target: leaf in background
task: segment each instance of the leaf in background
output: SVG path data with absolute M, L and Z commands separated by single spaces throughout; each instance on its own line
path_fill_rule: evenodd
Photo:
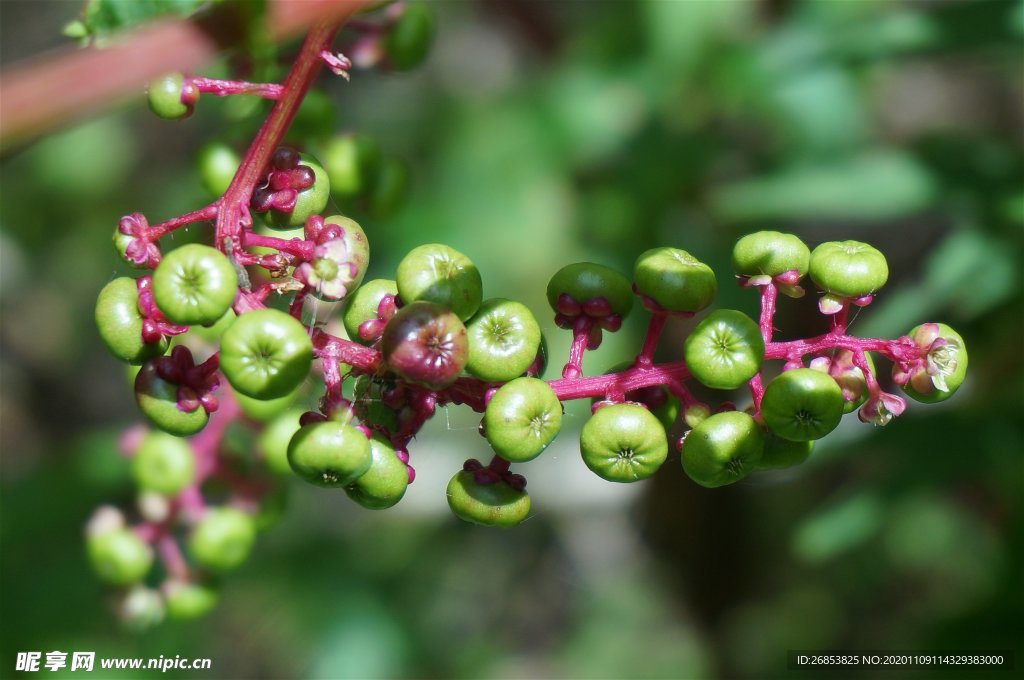
M 911 8 L 907 8 L 861 22 L 836 35 L 836 40 L 831 48 L 834 53 L 845 57 L 866 58 L 881 58 L 896 54 L 922 51 L 936 47 L 941 37 L 941 33 L 933 18 L 925 13 Z
M 104 38 L 121 30 L 133 27 L 161 16 L 172 14 L 183 16 L 188 16 L 203 6 L 210 4 L 207 0 L 89 0 L 84 9 L 80 20 L 71 23 L 64 31 L 72 37 L 89 38 Z
M 637 79 L 626 73 L 619 77 L 611 77 L 609 73 L 597 74 L 585 70 L 569 68 L 553 75 L 550 84 L 548 107 L 552 114 L 552 121 L 557 127 L 555 132 L 560 143 L 565 145 L 570 156 L 578 163 L 592 163 L 606 158 L 623 148 L 648 119 L 650 104 L 643 89 L 636 85 Z
M 923 287 L 940 300 L 946 299 L 948 305 L 957 309 L 960 317 L 967 320 L 977 317 L 1001 303 L 1020 287 L 1015 272 L 1019 271 L 1019 264 L 1014 261 L 1013 251 L 1002 242 L 981 231 L 973 230 L 962 230 L 953 233 L 933 252 L 926 266 Z
M 863 493 L 843 500 L 810 516 L 796 529 L 791 549 L 797 557 L 808 563 L 818 563 L 827 561 L 859 545 L 873 536 L 880 527 L 885 513 L 880 500 L 872 493 Z
M 867 336 L 891 335 L 895 333 L 904 333 L 917 323 L 928 319 L 940 309 L 954 308 L 959 321 L 972 321 L 1002 303 L 1019 289 L 1020 284 L 1016 272 L 1020 269 L 1011 250 L 1002 242 L 980 231 L 964 229 L 950 234 L 930 255 L 924 267 L 924 279 L 918 284 L 898 289 L 887 295 L 884 291 L 859 330 L 859 334 Z
M 701 55 L 718 39 L 728 34 L 741 31 L 753 21 L 756 8 L 755 3 L 737 2 L 666 2 L 662 0 L 652 0 L 644 4 L 648 35 L 647 44 L 654 58 L 660 65 L 669 67 L 678 77 L 691 73 Z
M 817 67 L 801 70 L 776 83 L 772 94 L 773 114 L 779 118 L 778 122 L 792 142 L 786 146 L 794 145 L 806 151 L 819 154 L 849 150 L 861 145 L 868 136 L 869 123 L 862 94 L 848 71 L 834 65 L 824 64 Z
M 770 176 L 746 180 L 722 187 L 715 192 L 712 199 L 713 208 L 717 216 L 728 220 L 807 219 L 884 220 L 915 213 L 931 205 L 936 195 L 935 182 L 927 170 L 908 154 L 896 151 L 879 150 L 821 165 L 800 165 Z

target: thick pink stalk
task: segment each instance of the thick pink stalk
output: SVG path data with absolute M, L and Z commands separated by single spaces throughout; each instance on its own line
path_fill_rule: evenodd
M 830 333 L 841 335 L 846 333 L 849 311 L 849 301 L 844 301 L 840 310 L 829 317 L 830 323 Z
M 294 256 L 304 261 L 311 260 L 316 246 L 315 242 L 298 239 L 287 239 L 259 234 L 251 231 L 245 231 L 242 240 L 242 245 L 248 247 L 260 247 L 271 248 Z
M 568 379 L 576 378 L 581 375 L 583 357 L 589 341 L 590 331 L 594 324 L 594 319 L 587 316 L 581 316 L 576 319 L 572 330 L 573 336 L 568 363 L 563 367 L 562 375 Z
M 758 372 L 748 383 L 755 411 L 759 413 L 761 401 L 763 397 L 765 389 L 760 372 Z
M 761 307 L 759 325 L 763 339 L 766 345 L 771 342 L 774 331 L 774 317 L 776 309 L 777 293 L 775 282 L 771 282 L 761 287 Z
M 382 361 L 380 353 L 376 350 L 337 337 L 318 329 L 313 329 L 312 338 L 315 355 L 322 358 L 331 358 L 366 373 L 375 374 L 379 369 Z
M 270 161 L 272 155 L 282 140 L 305 95 L 323 64 L 319 52 L 329 47 L 340 26 L 337 22 L 316 24 L 307 36 L 296 60 L 284 83 L 280 96 L 244 157 L 236 174 L 220 202 L 220 211 L 217 218 L 215 246 L 229 254 L 240 245 L 239 237 L 243 227 L 252 225 L 248 204 L 256 185 Z
M 827 333 L 813 338 L 781 342 L 766 343 L 765 359 L 794 359 L 813 354 L 818 354 L 833 349 L 846 349 L 854 352 L 859 351 L 879 353 L 893 361 L 907 361 L 923 357 L 923 351 L 915 346 L 909 346 L 896 340 L 852 337 L 844 334 Z
M 672 381 L 684 381 L 691 376 L 684 362 L 680 361 L 643 368 L 631 368 L 621 372 L 589 377 L 566 378 L 550 381 L 549 384 L 556 395 L 562 401 L 587 398 L 604 397 L 612 388 L 625 393 L 645 387 L 668 384 Z
M 668 316 L 665 312 L 658 311 L 654 311 L 651 316 L 644 342 L 640 353 L 635 360 L 635 366 L 645 368 L 650 367 L 653 363 L 653 357 L 667 320 Z

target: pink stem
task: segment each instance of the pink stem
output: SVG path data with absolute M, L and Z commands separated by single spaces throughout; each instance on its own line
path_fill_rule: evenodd
M 866 384 L 870 397 L 877 398 L 882 392 L 881 388 L 874 374 L 871 370 L 863 350 L 857 349 L 853 351 L 853 359 L 854 365 L 858 367 L 864 376 Z
M 150 241 L 156 241 L 172 231 L 192 223 L 207 220 L 211 220 L 217 217 L 219 211 L 220 201 L 217 201 L 203 208 L 149 227 L 147 231 L 147 236 Z
M 251 231 L 245 231 L 242 236 L 242 245 L 248 247 L 261 247 L 270 248 L 296 257 L 304 261 L 311 260 L 316 246 L 313 242 L 300 239 L 287 239 L 259 234 Z
M 304 295 L 296 295 L 291 302 L 289 306 L 288 313 L 296 319 L 302 322 L 302 315 L 304 307 Z
M 202 515 L 206 508 L 206 504 L 198 485 L 192 485 L 181 492 L 176 499 L 176 505 L 178 510 L 182 512 L 187 516 L 197 518 Z
M 264 302 L 274 289 L 272 284 L 267 283 L 262 285 L 256 291 L 248 291 L 240 290 L 233 306 L 233 309 L 237 315 L 266 308 Z
M 642 348 L 635 361 L 636 367 L 650 367 L 653 363 L 653 357 L 664 328 L 668 317 L 666 313 L 658 311 L 653 311 Z
M 774 330 L 773 320 L 776 309 L 777 289 L 773 281 L 761 287 L 761 309 L 759 325 L 763 339 L 766 344 L 771 342 L 773 336 Z
M 199 486 L 217 470 L 220 444 L 226 430 L 240 413 L 240 407 L 229 390 L 221 390 L 219 394 L 220 407 L 215 415 L 211 416 L 209 423 L 203 430 L 189 440 L 196 457 L 196 468 L 195 487 Z
M 588 377 L 566 378 L 550 381 L 549 385 L 561 401 L 567 400 L 602 397 L 614 388 L 626 393 L 640 388 L 658 385 L 668 385 L 671 381 L 682 382 L 691 376 L 684 362 L 680 362 L 657 365 L 647 369 L 632 368 L 622 372 Z
M 171 534 L 164 534 L 157 539 L 157 548 L 161 561 L 164 565 L 169 575 L 173 578 L 183 580 L 187 579 L 189 571 L 187 564 L 176 540 Z
M 157 540 L 166 531 L 166 527 L 165 523 L 155 522 L 144 522 L 132 527 L 133 532 L 142 540 L 147 543 L 152 543 Z
M 573 329 L 573 339 L 570 351 L 569 360 L 563 369 L 562 374 L 565 379 L 569 379 L 578 378 L 582 373 L 582 362 L 585 350 L 589 341 L 589 334 L 594 322 L 593 318 L 586 316 L 580 316 L 575 322 Z
M 375 373 L 381 366 L 381 355 L 377 350 L 334 336 L 319 329 L 314 329 L 312 339 L 314 350 L 314 354 L 322 359 L 326 357 L 349 365 L 365 373 Z
M 698 405 L 700 403 L 691 393 L 682 381 L 671 377 L 665 384 L 665 385 L 672 395 L 679 399 L 684 410 L 692 406 Z
M 766 344 L 765 359 L 792 359 L 833 349 L 845 349 L 855 352 L 859 350 L 879 353 L 894 361 L 905 361 L 918 358 L 923 354 L 919 347 L 910 347 L 896 340 L 861 338 L 839 334 L 828 333 L 817 337 L 783 342 L 771 342 Z
M 248 203 L 275 150 L 283 138 L 305 95 L 323 64 L 319 53 L 330 44 L 340 27 L 337 21 L 318 24 L 308 33 L 297 58 L 285 81 L 279 98 L 250 146 L 222 200 L 222 208 L 218 215 L 216 229 L 216 247 L 226 251 L 238 246 L 243 226 L 251 225 Z
M 338 361 L 335 357 L 327 356 L 322 359 L 323 367 L 323 375 L 325 383 L 326 392 L 329 397 L 340 397 L 342 393 L 342 380 Z
M 252 83 L 244 81 L 238 81 L 215 79 L 203 77 L 190 77 L 185 81 L 195 86 L 200 92 L 207 93 L 217 96 L 242 95 L 253 95 L 272 100 L 280 99 L 283 89 L 282 85 L 274 83 Z
M 841 308 L 837 313 L 830 316 L 830 333 L 840 335 L 846 334 L 849 310 L 849 301 L 844 301 Z
M 759 413 L 761 401 L 763 397 L 765 389 L 762 380 L 760 372 L 748 381 L 748 386 L 750 390 L 755 411 Z

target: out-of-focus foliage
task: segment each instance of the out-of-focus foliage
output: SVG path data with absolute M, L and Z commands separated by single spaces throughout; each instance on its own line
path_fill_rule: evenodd
M 81 14 L 81 18 L 68 23 L 63 30 L 66 36 L 74 38 L 104 38 L 121 31 L 127 30 L 163 16 L 172 15 L 186 17 L 202 7 L 209 4 L 208 0 L 88 0 Z
M 1022 314 L 1024 2 L 743 1 L 646 2 L 431 2 L 438 15 L 438 39 L 425 67 L 400 76 L 355 71 L 351 84 L 328 77 L 299 120 L 313 152 L 325 142 L 325 115 L 338 131 L 373 135 L 387 156 L 406 160 L 412 181 L 407 205 L 385 220 L 363 205 L 334 205 L 359 217 L 372 243 L 370 278 L 391 277 L 402 254 L 419 243 L 442 241 L 469 255 L 482 270 L 486 295 L 517 298 L 545 316 L 544 281 L 565 262 L 591 259 L 629 272 L 635 255 L 656 244 L 684 248 L 713 265 L 721 282 L 717 306 L 755 311 L 755 295 L 728 284 L 731 245 L 758 228 L 791 231 L 810 243 L 850 238 L 871 242 L 889 257 L 891 282 L 851 324 L 855 334 L 896 336 L 925 321 L 946 321 L 961 332 L 971 351 L 970 375 L 956 398 L 937 406 L 914 405 L 883 431 L 847 419 L 802 467 L 752 477 L 735 487 L 707 490 L 688 481 L 674 456 L 649 484 L 621 488 L 595 480 L 579 459 L 575 435 L 587 415 L 586 404 L 571 405 L 562 434 L 543 457 L 526 466 L 535 516 L 512 532 L 465 527 L 447 514 L 443 486 L 465 458 L 487 454 L 474 417 L 461 408 L 441 412 L 411 450 L 419 474 L 400 507 L 374 515 L 341 496 L 295 483 L 281 523 L 262 534 L 251 563 L 225 582 L 221 606 L 204 620 L 132 636 L 119 631 L 83 556 L 82 523 L 100 501 L 132 502 L 127 465 L 115 454 L 118 432 L 137 418 L 122 368 L 107 357 L 91 323 L 94 296 L 120 269 L 108 240 L 119 216 L 138 209 L 157 221 L 208 202 L 192 163 L 202 145 L 219 138 L 241 151 L 268 106 L 261 102 L 204 98 L 192 120 L 178 124 L 151 119 L 142 103 L 58 134 L 3 159 L 0 211 L 2 474 L 0 668 L 12 669 L 16 651 L 93 650 L 104 655 L 211 657 L 216 677 L 781 677 L 788 649 L 1014 650 L 1021 661 L 1024 555 Z M 637 351 L 645 320 L 638 313 L 584 365 L 596 373 Z M 812 295 L 780 304 L 780 336 L 815 335 L 823 326 Z M 9 46 L 40 4 L 57 6 L 54 32 L 70 18 L 60 4 L 3 2 L 2 38 Z M 683 337 L 697 320 L 670 324 L 659 358 L 679 359 Z M 544 319 L 556 367 L 567 355 L 567 335 Z M 175 239 L 201 239 L 201 225 Z M 206 73 L 229 74 L 228 59 Z

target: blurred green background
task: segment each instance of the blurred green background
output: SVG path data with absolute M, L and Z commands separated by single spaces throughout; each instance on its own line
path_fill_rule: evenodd
M 390 277 L 404 252 L 422 242 L 443 241 L 471 256 L 483 273 L 486 295 L 519 298 L 545 318 L 544 282 L 562 264 L 588 258 L 628 272 L 637 253 L 656 244 L 681 247 L 710 263 L 721 279 L 718 306 L 756 312 L 756 295 L 731 285 L 730 246 L 744 233 L 767 228 L 796 232 L 810 244 L 851 238 L 871 242 L 889 257 L 891 282 L 851 325 L 853 334 L 896 337 L 923 321 L 946 321 L 963 334 L 972 357 L 968 380 L 953 400 L 934 407 L 916 404 L 882 431 L 848 417 L 800 469 L 754 475 L 732 487 L 707 491 L 686 479 L 674 455 L 651 482 L 626 488 L 599 481 L 583 466 L 574 441 L 586 411 L 571 407 L 567 427 L 546 455 L 527 466 L 534 516 L 514 531 L 490 530 L 462 524 L 448 514 L 443 486 L 465 458 L 488 455 L 472 413 L 455 408 L 439 414 L 411 449 L 419 477 L 396 509 L 374 514 L 333 493 L 293 482 L 286 517 L 262 537 L 250 562 L 225 580 L 221 605 L 207 619 L 131 634 L 118 628 L 108 592 L 92 577 L 83 555 L 82 524 L 100 502 L 134 503 L 127 467 L 115 451 L 119 432 L 138 418 L 122 370 L 103 348 L 91 322 L 95 295 L 121 269 L 108 239 L 120 215 L 139 210 L 156 222 L 206 203 L 193 163 L 203 143 L 224 138 L 241 148 L 256 121 L 251 106 L 207 97 L 184 124 L 156 120 L 138 97 L 128 106 L 13 151 L 0 161 L 0 425 L 0 676 L 11 676 L 17 651 L 95 651 L 100 655 L 210 657 L 214 668 L 192 677 L 308 678 L 535 677 L 625 678 L 786 677 L 787 649 L 1014 650 L 1019 668 L 1024 634 L 1022 499 L 1024 476 L 1021 265 L 1024 230 L 1024 3 L 851 0 L 524 2 L 430 2 L 438 17 L 438 39 L 425 66 L 406 75 L 356 71 L 351 83 L 325 78 L 321 83 L 334 118 L 312 120 L 314 136 L 341 130 L 368 133 L 412 171 L 409 199 L 396 213 L 363 220 L 374 252 L 369 277 Z M 79 11 L 75 3 L 3 1 L 0 40 L 5 65 L 63 43 L 59 28 Z M 645 322 L 639 312 L 584 365 L 598 372 L 637 351 Z M 811 296 L 780 304 L 780 337 L 815 335 L 824 325 Z M 670 325 L 659 358 L 677 360 L 690 322 Z M 556 367 L 566 357 L 568 339 L 547 322 Z

